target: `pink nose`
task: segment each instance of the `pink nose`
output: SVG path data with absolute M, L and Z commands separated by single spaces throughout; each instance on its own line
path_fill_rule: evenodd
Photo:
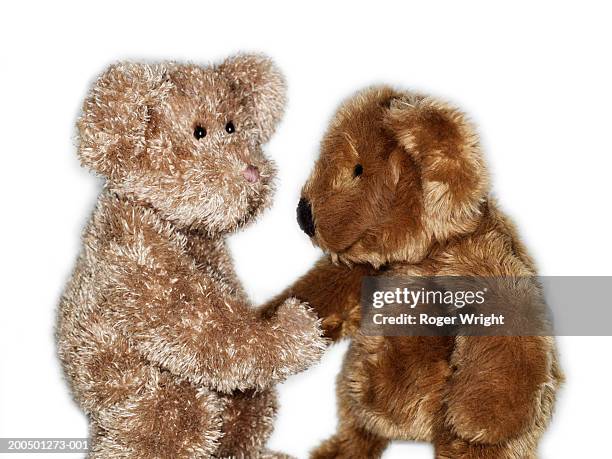
M 252 165 L 248 165 L 243 171 L 243 175 L 246 180 L 251 183 L 254 183 L 258 181 L 260 177 L 260 174 L 258 168 Z

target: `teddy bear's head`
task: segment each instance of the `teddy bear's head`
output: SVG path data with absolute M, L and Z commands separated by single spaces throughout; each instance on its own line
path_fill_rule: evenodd
M 216 66 L 205 67 L 196 65 L 171 63 L 150 64 L 120 63 L 112 66 L 99 77 L 84 104 L 83 113 L 78 122 L 79 134 L 79 155 L 82 163 L 106 178 L 109 189 L 154 209 L 164 218 L 183 228 L 204 230 L 211 234 L 227 232 L 248 221 L 268 204 L 275 172 L 273 163 L 264 157 L 261 146 L 269 139 L 282 115 L 285 101 L 285 87 L 282 75 L 267 58 L 256 55 L 237 55 Z
M 434 244 L 474 229 L 481 211 L 481 204 L 488 192 L 488 178 L 475 130 L 458 109 L 433 98 L 383 87 L 376 87 L 364 91 L 346 101 L 337 111 L 321 144 L 320 156 L 310 177 L 304 187 L 298 209 L 298 221 L 301 227 L 322 249 L 341 261 L 373 264 L 377 266 L 396 261 L 416 262 L 422 259 Z

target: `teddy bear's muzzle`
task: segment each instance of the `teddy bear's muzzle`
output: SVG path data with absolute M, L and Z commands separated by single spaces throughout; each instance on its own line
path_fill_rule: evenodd
M 305 198 L 301 198 L 298 204 L 297 209 L 297 219 L 299 227 L 310 237 L 313 237 L 315 233 L 315 226 L 312 213 L 311 205 Z

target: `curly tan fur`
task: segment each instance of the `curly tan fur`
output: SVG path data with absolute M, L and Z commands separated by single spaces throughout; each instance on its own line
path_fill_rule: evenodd
M 268 204 L 275 166 L 263 155 L 261 147 L 271 136 L 284 108 L 284 81 L 275 67 L 265 57 L 240 55 L 213 67 L 168 63 L 150 65 L 130 63 L 115 64 L 99 77 L 85 102 L 79 122 L 79 155 L 82 163 L 107 179 L 83 238 L 83 248 L 70 281 L 61 300 L 57 331 L 59 354 L 76 400 L 90 419 L 92 440 L 91 457 L 110 458 L 284 457 L 263 449 L 276 415 L 274 384 L 312 364 L 321 354 L 324 344 L 315 314 L 295 299 L 285 301 L 274 317 L 263 320 L 253 311 L 237 278 L 225 242 L 225 236 L 253 219 Z
M 302 227 L 327 254 L 308 273 L 262 309 L 263 316 L 268 316 L 290 295 L 310 303 L 322 319 L 326 335 L 334 341 L 349 336 L 352 340 L 338 383 L 339 431 L 313 452 L 313 458 L 373 458 L 381 455 L 389 441 L 399 439 L 433 442 L 437 458 L 522 459 L 536 457 L 537 442 L 550 420 L 557 388 L 563 379 L 557 359 L 554 340 L 550 337 L 400 337 L 366 336 L 359 332 L 361 279 L 365 276 L 533 276 L 537 272 L 513 225 L 499 210 L 489 194 L 489 181 L 475 130 L 460 110 L 431 97 L 379 87 L 360 92 L 340 106 L 321 145 L 320 157 L 302 192 L 301 218 L 310 222 Z M 511 294 L 530 302 L 532 291 L 517 284 Z

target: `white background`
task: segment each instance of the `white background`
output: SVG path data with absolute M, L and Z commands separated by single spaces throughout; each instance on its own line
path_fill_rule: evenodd
M 500 203 L 517 222 L 544 275 L 610 275 L 611 122 L 610 13 L 603 2 L 511 2 L 511 7 L 495 2 L 427 2 L 427 6 L 412 6 L 405 2 L 340 3 L 288 2 L 264 5 L 253 2 L 118 2 L 105 0 L 60 6 L 55 2 L 2 2 L 0 14 L 0 98 L 1 198 L 0 437 L 86 437 L 86 420 L 71 400 L 54 351 L 53 328 L 57 301 L 80 247 L 79 239 L 102 183 L 79 167 L 73 146 L 74 122 L 91 79 L 117 59 L 178 59 L 206 63 L 240 50 L 264 51 L 284 70 L 289 84 L 289 106 L 283 122 L 267 150 L 280 166 L 278 193 L 273 207 L 254 225 L 231 240 L 239 273 L 255 303 L 264 301 L 303 273 L 319 255 L 295 224 L 295 206 L 316 154 L 318 142 L 337 103 L 365 85 L 383 82 L 414 88 L 446 97 L 465 108 L 479 125 Z M 568 381 L 559 395 L 556 415 L 541 445 L 542 458 L 603 457 L 608 454 L 612 338 L 559 338 L 560 353 Z M 334 382 L 347 344 L 332 347 L 319 365 L 280 386 L 282 405 L 270 446 L 302 457 L 336 429 Z M 422 444 L 393 443 L 384 458 L 432 458 L 432 447 Z

